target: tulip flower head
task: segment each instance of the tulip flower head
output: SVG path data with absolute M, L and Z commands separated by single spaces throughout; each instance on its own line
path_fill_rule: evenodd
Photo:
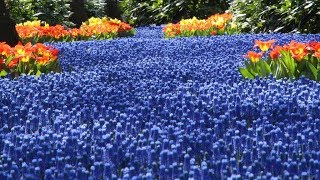
M 8 57 L 9 55 L 10 53 L 11 55 L 11 48 L 8 44 L 4 43 L 0 43 L 0 55 L 5 56 L 3 57 Z
M 320 58 L 320 42 L 311 42 L 307 45 L 307 49 L 314 52 L 313 56 L 317 58 Z
M 257 53 L 253 51 L 249 51 L 245 56 L 247 58 L 253 63 L 255 64 L 256 63 L 260 60 L 263 54 L 261 53 Z
M 318 64 L 320 60 L 320 42 L 311 42 L 307 43 L 297 42 L 293 40 L 288 44 L 272 47 L 275 40 L 270 40 L 265 42 L 259 40 L 255 40 L 255 45 L 254 47 L 258 46 L 262 52 L 261 53 L 257 53 L 253 51 L 249 51 L 245 57 L 249 59 L 252 64 L 248 64 L 246 64 L 246 67 L 240 67 L 239 70 L 242 75 L 247 78 L 253 78 L 257 75 L 263 77 L 268 77 L 271 73 L 278 79 L 282 78 L 297 79 L 303 75 L 306 77 L 316 81 L 320 81 L 319 74 L 320 69 Z M 271 46 L 272 48 L 267 59 L 262 59 L 262 61 L 259 61 L 264 53 L 270 49 Z M 252 66 L 253 63 L 257 65 Z
M 307 45 L 303 43 L 296 42 L 292 40 L 289 45 L 288 45 L 284 48 L 287 48 L 290 52 L 293 58 L 294 58 L 298 61 L 300 62 L 308 53 L 307 49 Z
M 32 46 L 31 43 L 29 43 L 24 46 L 20 44 L 19 44 L 14 47 L 15 58 L 17 58 L 23 62 L 27 62 L 29 61 L 32 56 L 33 58 L 33 52 L 31 46 Z
M 183 19 L 179 22 L 175 24 L 170 23 L 163 29 L 165 36 L 171 38 L 171 37 L 180 36 L 190 37 L 191 36 L 208 36 L 212 35 L 228 33 L 226 30 L 227 25 L 229 25 L 228 23 L 233 17 L 233 15 L 229 13 L 225 13 L 223 14 L 215 14 L 206 19 L 198 19 L 194 17 L 190 19 Z M 231 24 L 230 25 L 231 28 L 237 28 Z
M 277 60 L 280 54 L 280 51 L 284 48 L 280 46 L 276 46 L 275 48 L 270 51 L 270 55 L 271 59 L 275 60 L 276 58 Z
M 46 23 L 43 25 L 38 21 L 29 22 L 18 24 L 16 26 L 17 31 L 20 37 L 26 42 L 35 41 L 33 42 L 60 41 L 71 41 L 81 39 L 81 40 L 94 39 L 102 39 L 111 38 L 120 33 L 126 33 L 126 35 L 133 35 L 133 28 L 129 25 L 117 19 L 99 18 L 92 17 L 87 21 L 82 23 L 81 27 L 79 28 L 68 29 L 61 25 L 50 26 Z
M 18 78 L 19 74 L 24 74 L 39 75 L 42 73 L 52 72 L 50 71 L 60 72 L 59 62 L 57 61 L 58 57 L 58 49 L 54 49 L 43 44 L 38 43 L 34 45 L 30 43 L 23 45 L 19 42 L 15 47 L 11 47 L 4 43 L 0 43 L 0 50 L 1 53 L 0 58 L 0 63 L 1 77 L 5 76 L 8 74 L 15 75 L 13 76 Z
M 277 40 L 272 39 L 274 40 L 265 41 L 255 40 L 255 47 L 259 47 L 261 51 L 265 52 L 269 50 L 276 41 Z

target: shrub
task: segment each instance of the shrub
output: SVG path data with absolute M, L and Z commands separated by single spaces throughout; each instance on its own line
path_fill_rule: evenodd
M 105 0 L 86 0 L 85 3 L 85 8 L 87 12 L 87 14 L 89 18 L 92 17 L 104 17 L 105 15 L 105 8 L 106 4 Z
M 123 17 L 125 21 L 135 25 L 160 24 L 164 24 L 170 22 L 174 22 L 178 21 L 182 19 L 192 18 L 194 16 L 198 18 L 205 18 L 209 15 L 224 11 L 228 8 L 228 4 L 226 0 L 212 1 L 190 0 L 175 0 L 171 1 L 167 0 L 152 0 L 148 1 L 134 0 L 122 0 L 121 5 L 123 12 Z
M 8 45 L 4 43 L 0 43 L 0 58 L 1 59 L 0 66 L 0 77 L 7 76 L 9 74 L 13 77 L 17 77 L 22 74 L 32 75 L 36 75 L 38 76 L 42 73 L 48 73 L 52 71 L 55 72 L 61 72 L 58 60 L 58 49 L 53 49 L 44 45 L 39 43 L 31 46 L 31 43 L 24 45 L 19 44 L 12 48 Z
M 238 23 L 242 31 L 247 32 L 252 32 L 256 33 L 261 32 L 289 32 L 312 33 L 320 33 L 320 0 L 308 1 L 310 0 L 276 0 L 272 1 L 266 0 L 235 0 L 231 2 L 230 11 L 234 13 Z
M 7 0 L 6 3 L 7 6 L 10 12 L 11 18 L 17 23 L 19 23 L 36 19 L 37 18 L 33 16 L 35 13 L 33 8 L 32 7 L 31 0 L 30 2 L 26 1 L 18 0 Z
M 69 1 L 71 0 L 7 0 L 7 5 L 10 11 L 12 17 L 15 21 L 17 23 L 21 23 L 26 21 L 39 20 L 45 21 L 51 25 L 53 25 L 60 24 L 69 26 L 73 24 L 69 22 L 68 19 L 71 14 L 69 6 Z
M 266 53 L 275 41 L 276 40 L 272 40 L 265 42 L 259 40 L 255 42 L 255 46 L 259 47 L 262 52 L 258 53 L 250 50 L 246 56 L 250 60 L 249 62 L 245 61 L 246 68 L 239 68 L 242 75 L 247 78 L 253 78 L 256 76 L 267 77 L 271 72 L 277 79 L 284 78 L 296 79 L 303 75 L 313 80 L 320 80 L 320 42 L 303 43 L 292 41 L 290 43 L 283 46 L 276 46 L 271 50 L 269 54 Z
M 118 1 L 119 0 L 86 0 L 85 3 L 85 8 L 87 12 L 88 17 L 101 17 L 99 18 L 106 16 L 112 18 L 114 18 L 121 19 L 121 15 L 120 4 Z

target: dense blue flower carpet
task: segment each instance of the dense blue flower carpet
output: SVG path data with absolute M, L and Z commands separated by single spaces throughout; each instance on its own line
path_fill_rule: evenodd
M 320 35 L 296 35 L 288 34 L 219 36 L 207 38 L 189 38 L 163 39 L 160 27 L 138 28 L 136 37 L 115 39 L 110 41 L 98 41 L 63 43 L 54 44 L 60 51 L 60 61 L 65 73 L 44 75 L 39 78 L 23 76 L 17 80 L 0 79 L 0 179 L 101 179 L 105 178 L 138 179 L 173 179 L 177 178 L 214 179 L 240 178 L 245 179 L 300 178 L 320 179 L 320 84 L 303 78 L 297 81 L 276 80 L 271 77 L 266 79 L 244 80 L 236 68 L 243 65 L 243 56 L 253 45 L 255 39 L 267 40 L 275 38 L 278 44 L 288 43 L 292 39 L 303 42 L 311 40 L 320 41 Z

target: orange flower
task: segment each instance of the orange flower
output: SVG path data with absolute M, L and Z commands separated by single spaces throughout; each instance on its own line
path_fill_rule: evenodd
M 130 25 L 122 22 L 120 25 L 119 32 L 121 32 L 130 31 L 132 28 Z
M 277 59 L 278 58 L 280 54 L 280 50 L 281 50 L 284 48 L 280 46 L 276 46 L 275 48 L 270 51 L 270 57 L 273 59 Z
M 307 45 L 307 49 L 311 51 L 315 51 L 314 52 L 313 56 L 319 58 L 320 58 L 320 42 L 311 42 Z
M 57 57 L 59 52 L 59 50 L 58 49 L 55 49 L 51 50 L 51 53 L 53 57 Z
M 312 41 L 306 44 L 307 45 L 306 49 L 307 47 L 307 50 L 312 51 L 320 51 L 320 42 L 316 42 Z
M 277 41 L 273 39 L 274 40 L 265 41 L 255 40 L 255 48 L 257 45 L 260 49 L 260 50 L 265 52 L 269 50 L 268 49 Z
M 177 35 L 180 35 L 181 33 L 181 25 L 179 24 L 175 24 L 169 23 L 163 30 L 168 37 L 173 37 Z
M 37 63 L 41 65 L 45 65 L 46 64 L 50 61 L 49 56 L 44 56 L 42 57 L 38 57 L 37 59 Z
M 34 52 L 38 55 L 42 55 L 44 52 L 45 51 L 49 48 L 48 47 L 41 43 L 38 43 L 36 44 L 32 47 L 33 51 Z
M 263 54 L 261 53 L 257 53 L 253 51 L 249 51 L 245 56 L 246 58 L 251 59 L 249 60 L 253 63 L 257 63 L 261 58 Z
M 44 65 L 50 61 L 53 60 L 57 60 L 58 56 L 58 49 L 51 49 L 50 47 L 43 45 L 45 44 L 38 43 L 37 44 L 33 46 L 34 51 L 36 60 L 40 65 Z
M 227 22 L 229 21 L 233 18 L 233 14 L 229 13 L 225 13 L 223 14 L 215 14 L 206 19 L 206 23 L 207 23 L 214 27 L 220 29 L 218 30 L 223 30 L 225 27 Z
M 213 30 L 209 33 L 212 35 L 216 35 L 218 33 L 214 30 Z
M 4 59 L 0 59 L 0 71 L 2 71 L 3 67 L 4 63 L 5 65 L 5 60 Z
M 24 46 L 20 44 L 16 45 L 14 48 L 15 59 L 16 58 L 17 58 L 23 62 L 29 62 L 30 58 L 34 57 L 33 56 L 33 52 L 31 43 L 29 43 Z
M 292 40 L 288 46 L 286 47 L 288 48 L 290 52 L 293 57 L 294 58 L 298 61 L 300 62 L 308 53 L 306 44 L 302 43 L 299 43 Z
M 0 55 L 7 57 L 11 54 L 11 50 L 12 51 L 10 46 L 3 42 L 4 43 L 0 43 Z
M 80 30 L 76 28 L 72 28 L 74 29 L 69 30 L 69 32 L 72 38 L 76 38 L 80 33 Z
M 10 69 L 16 66 L 17 66 L 18 62 L 19 64 L 19 60 L 20 59 L 16 58 L 12 60 L 8 63 L 7 67 Z

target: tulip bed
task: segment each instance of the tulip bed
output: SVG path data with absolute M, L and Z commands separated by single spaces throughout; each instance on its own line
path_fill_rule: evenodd
M 233 23 L 233 14 L 228 13 L 225 13 L 221 14 L 216 14 L 212 15 L 206 19 L 196 19 L 198 18 L 194 17 L 191 19 L 183 19 L 177 23 L 176 24 L 170 23 L 165 26 L 163 30 L 164 34 L 166 38 L 182 37 L 203 36 L 222 35 L 229 34 L 227 35 L 239 33 L 238 32 L 237 27 L 235 23 L 234 21 Z
M 132 179 L 173 179 L 177 178 L 214 179 L 240 178 L 245 179 L 268 179 L 273 178 L 320 179 L 320 84 L 302 77 L 298 81 L 277 80 L 273 77 L 244 80 L 237 68 L 244 65 L 243 55 L 252 48 L 256 39 L 264 40 L 276 39 L 279 44 L 289 43 L 292 39 L 299 42 L 320 41 L 320 35 L 271 34 L 221 36 L 188 38 L 163 39 L 161 27 L 138 28 L 136 37 L 99 41 L 56 43 L 50 44 L 59 50 L 59 61 L 64 72 L 59 74 L 43 74 L 38 78 L 31 76 L 22 76 L 14 80 L 0 79 L 0 179 L 10 178 L 17 179 L 89 179 L 115 178 Z
M 51 26 L 44 22 L 40 22 L 39 20 L 33 21 L 29 21 L 16 25 L 17 31 L 22 41 L 22 42 L 26 43 L 30 42 L 34 43 L 45 42 L 64 42 L 84 40 L 99 40 L 112 39 L 118 37 L 133 36 L 135 32 L 133 27 L 117 19 L 111 19 L 106 17 L 98 18 L 92 17 L 85 22 L 78 28 L 66 28 L 61 25 L 57 25 Z

